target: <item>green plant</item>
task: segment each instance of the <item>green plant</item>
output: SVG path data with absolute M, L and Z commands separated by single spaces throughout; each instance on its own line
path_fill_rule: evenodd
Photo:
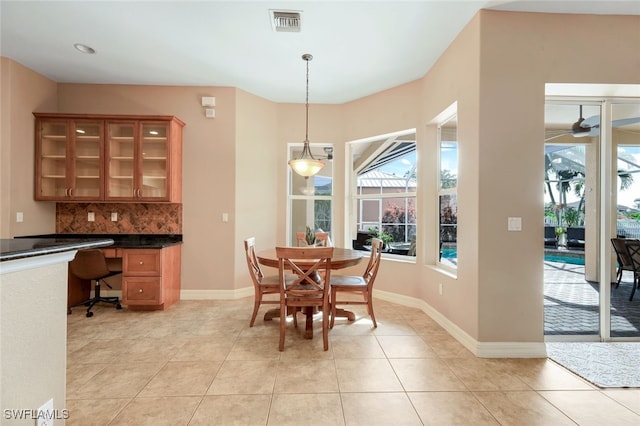
M 559 236 L 565 233 L 566 231 L 566 229 L 562 227 L 556 227 L 555 230 L 556 235 Z
M 564 219 L 567 226 L 572 227 L 577 226 L 579 222 L 580 218 L 580 212 L 575 208 L 571 207 L 567 207 L 564 212 Z
M 308 225 L 306 228 L 305 239 L 308 245 L 311 246 L 315 244 L 315 233 Z
M 384 246 L 387 246 L 389 243 L 394 241 L 394 236 L 378 229 L 378 227 L 370 227 L 369 226 L 368 231 L 372 237 L 366 241 L 370 243 L 372 238 L 378 238 L 383 241 Z

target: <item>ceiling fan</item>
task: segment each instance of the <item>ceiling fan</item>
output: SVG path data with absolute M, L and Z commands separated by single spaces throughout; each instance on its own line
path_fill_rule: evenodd
M 558 133 L 546 138 L 545 137 L 545 142 L 565 135 L 570 134 L 575 137 L 594 137 L 600 135 L 600 115 L 595 115 L 591 116 L 586 119 L 583 118 L 582 109 L 582 105 L 580 105 L 580 117 L 576 122 L 572 124 L 571 129 L 563 130 Z M 612 121 L 612 127 L 620 127 L 636 123 L 640 123 L 640 117 L 632 117 L 630 118 L 620 119 Z

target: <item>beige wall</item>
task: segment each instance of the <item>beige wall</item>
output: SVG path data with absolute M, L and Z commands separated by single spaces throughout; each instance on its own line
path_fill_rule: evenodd
M 542 185 L 544 125 L 544 82 L 640 83 L 640 58 L 638 44 L 640 17 L 532 14 L 483 11 L 471 21 L 423 79 L 341 105 L 311 105 L 309 131 L 311 142 L 335 144 L 333 166 L 335 171 L 334 240 L 339 246 L 351 243 L 345 231 L 344 144 L 348 141 L 411 128 L 417 128 L 419 162 L 419 235 L 417 264 L 383 260 L 377 286 L 379 290 L 411 297 L 423 301 L 475 342 L 543 342 L 542 249 L 543 204 Z M 259 248 L 284 243 L 286 234 L 286 143 L 301 142 L 304 136 L 304 106 L 300 104 L 274 104 L 237 89 L 219 88 L 54 84 L 10 62 L 9 68 L 18 68 L 22 78 L 45 83 L 48 92 L 58 90 L 59 104 L 26 103 L 10 113 L 20 115 L 8 140 L 2 130 L 3 171 L 7 144 L 14 157 L 22 159 L 17 193 L 11 192 L 9 204 L 28 204 L 32 212 L 41 209 L 32 199 L 33 136 L 31 111 L 156 114 L 175 114 L 187 123 L 184 133 L 184 211 L 183 288 L 205 296 L 211 290 L 233 291 L 247 286 L 241 239 L 256 235 Z M 436 148 L 433 118 L 455 101 L 458 105 L 459 164 L 459 269 L 455 278 L 431 266 L 435 253 L 435 208 Z M 205 95 L 217 97 L 216 119 L 206 119 L 198 98 Z M 523 232 L 506 232 L 508 216 L 522 217 Z M 221 222 L 221 213 L 229 213 L 230 223 Z M 29 233 L 42 228 L 28 221 Z M 33 94 L 29 87 L 19 87 L 20 93 Z M 443 283 L 443 296 L 438 295 L 438 284 Z M 9 215 L 2 205 L 3 221 Z M 3 110 L 3 124 L 10 116 Z M 6 84 L 3 73 L 3 105 Z
M 33 111 L 56 110 L 57 85 L 50 80 L 9 59 L 1 57 L 1 100 L 0 122 L 1 126 L 0 173 L 0 238 L 10 238 L 17 235 L 49 233 L 55 231 L 55 203 L 34 202 L 34 126 Z M 24 222 L 16 224 L 16 212 L 24 212 Z

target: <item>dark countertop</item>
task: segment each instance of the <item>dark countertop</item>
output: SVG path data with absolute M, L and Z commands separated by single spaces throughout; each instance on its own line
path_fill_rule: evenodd
M 15 237 L 16 239 L 29 238 L 50 238 L 70 240 L 73 239 L 86 239 L 90 238 L 111 239 L 114 243 L 109 247 L 118 248 L 143 249 L 159 249 L 177 244 L 182 244 L 182 234 L 47 234 L 21 237 Z
M 110 246 L 115 241 L 107 238 L 91 238 L 86 236 L 83 238 L 26 238 L 0 239 L 0 261 L 14 260 L 18 259 L 45 255 L 81 249 L 103 247 Z

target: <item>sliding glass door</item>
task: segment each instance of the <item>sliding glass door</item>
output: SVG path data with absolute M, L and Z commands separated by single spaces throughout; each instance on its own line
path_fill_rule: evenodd
M 632 302 L 629 298 L 634 284 L 632 271 L 623 271 L 618 275 L 618 262 L 611 238 L 640 238 L 640 136 L 640 103 L 627 100 L 548 101 L 545 108 L 545 178 L 544 185 L 545 207 L 545 240 L 544 277 L 545 335 L 548 340 L 599 340 L 640 338 L 640 291 Z

